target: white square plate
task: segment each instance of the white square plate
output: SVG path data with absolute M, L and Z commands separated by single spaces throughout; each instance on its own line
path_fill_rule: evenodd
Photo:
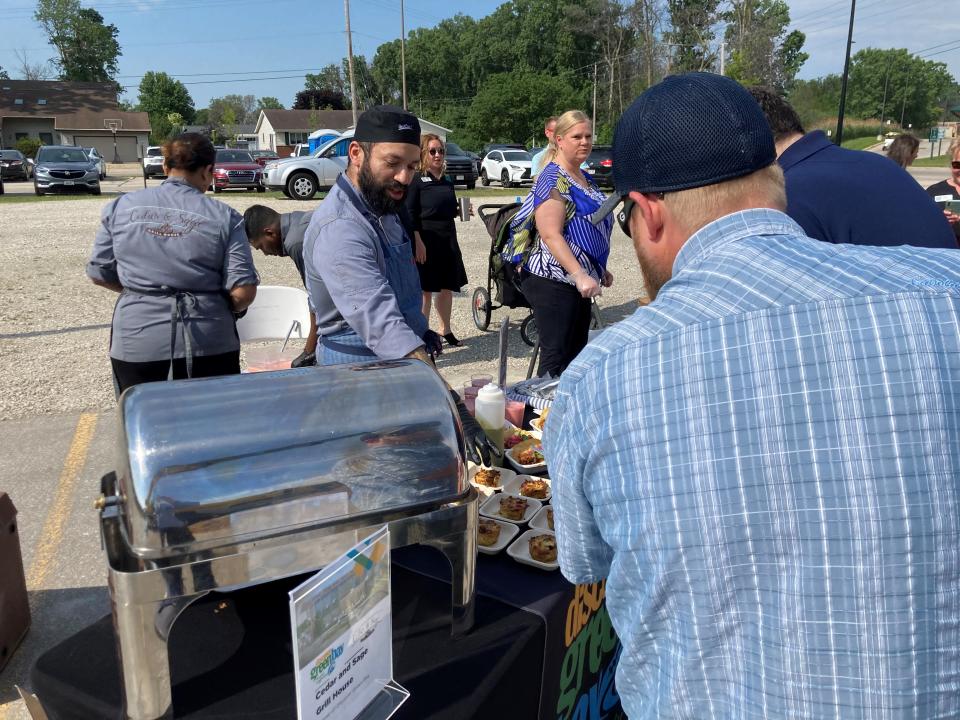
M 509 521 L 489 518 L 485 518 L 492 520 L 501 527 L 501 531 L 496 543 L 489 546 L 485 546 L 478 543 L 477 546 L 478 552 L 492 555 L 500 552 L 513 540 L 520 531 L 519 526 Z
M 532 474 L 544 471 L 547 469 L 546 461 L 534 464 L 526 465 L 517 461 L 515 456 L 528 447 L 533 446 L 540 446 L 542 451 L 542 445 L 541 441 L 536 439 L 525 441 L 520 443 L 510 450 L 505 453 L 510 464 L 516 469 L 517 473 L 524 474 Z
M 552 506 L 543 506 L 531 520 L 528 526 L 532 529 L 535 528 L 545 530 L 549 532 L 554 532 L 549 526 L 547 517 L 548 511 L 553 510 Z
M 559 566 L 558 562 L 546 563 L 536 560 L 530 555 L 529 548 L 529 540 L 533 537 L 540 535 L 549 535 L 555 537 L 554 533 L 548 530 L 538 529 L 530 529 L 519 536 L 507 549 L 507 554 L 518 562 L 532 566 L 544 570 L 557 570 Z
M 542 505 L 538 500 L 529 498 L 521 498 L 527 501 L 527 508 L 521 520 L 511 520 L 499 514 L 500 504 L 501 498 L 509 496 L 502 493 L 491 495 L 480 507 L 480 515 L 493 519 L 518 524 L 522 524 L 528 522 L 539 510 Z M 510 497 L 520 497 L 515 495 L 510 495 Z
M 512 481 L 517 476 L 514 471 L 507 468 L 483 468 L 480 466 L 470 464 L 468 471 L 468 480 L 481 494 L 487 497 L 492 495 L 496 492 L 502 490 L 505 484 Z M 477 483 L 474 479 L 477 473 L 480 469 L 492 469 L 500 472 L 500 485 L 493 487 L 484 485 Z
M 503 492 L 524 497 L 530 497 L 521 493 L 521 486 L 524 481 L 531 480 L 539 480 L 546 481 L 547 485 L 547 492 L 545 498 L 532 498 L 538 500 L 542 503 L 549 502 L 552 496 L 552 490 L 550 478 L 542 476 L 520 475 L 516 475 L 513 479 L 503 484 Z

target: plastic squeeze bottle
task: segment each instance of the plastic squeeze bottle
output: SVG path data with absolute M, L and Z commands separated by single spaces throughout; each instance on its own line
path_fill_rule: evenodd
M 475 418 L 502 456 L 504 446 L 505 394 L 496 384 L 490 383 L 480 388 L 476 398 L 475 409 Z

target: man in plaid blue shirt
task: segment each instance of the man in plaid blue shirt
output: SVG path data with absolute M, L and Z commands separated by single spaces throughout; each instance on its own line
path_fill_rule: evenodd
M 786 202 L 772 137 L 759 107 L 741 86 L 722 76 L 694 73 L 669 78 L 640 96 L 617 125 L 613 155 L 621 225 L 633 239 L 652 304 L 612 327 L 584 350 L 564 374 L 543 438 L 552 475 L 560 567 L 572 583 L 606 580 L 606 605 L 623 646 L 615 683 L 630 718 L 931 718 L 960 716 L 960 257 L 958 251 L 837 245 L 812 240 L 783 212 Z

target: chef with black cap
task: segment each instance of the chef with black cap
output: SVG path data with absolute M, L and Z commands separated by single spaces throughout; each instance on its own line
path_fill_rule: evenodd
M 320 344 L 317 361 L 323 365 L 416 357 L 432 365 L 432 356 L 441 352 L 441 337 L 429 328 L 421 309 L 421 289 L 413 252 L 412 233 L 400 215 L 404 210 L 403 201 L 420 160 L 420 125 L 416 117 L 401 108 L 386 105 L 374 107 L 360 115 L 348 151 L 348 167 L 313 214 L 304 239 L 304 259 L 307 289 L 315 312 Z M 485 435 L 454 394 L 461 412 L 471 459 L 482 460 L 488 451 Z

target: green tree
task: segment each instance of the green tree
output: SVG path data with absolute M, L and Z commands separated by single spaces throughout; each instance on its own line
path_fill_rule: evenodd
M 346 74 L 339 65 L 332 63 L 323 67 L 319 73 L 307 73 L 305 76 L 305 90 L 327 91 L 347 95 L 346 88 L 347 87 Z
M 914 56 L 904 49 L 885 49 L 867 48 L 857 52 L 851 60 L 847 102 L 847 110 L 852 116 L 864 119 L 884 117 L 898 123 L 902 115 L 905 124 L 911 124 L 917 128 L 927 127 L 938 120 L 944 112 L 944 105 L 955 91 L 956 82 L 943 63 L 926 60 Z
M 147 71 L 139 84 L 137 110 L 148 113 L 151 125 L 151 138 L 155 145 L 169 138 L 171 134 L 179 130 L 169 119 L 169 115 L 175 113 L 181 117 L 180 125 L 193 121 L 195 114 L 193 100 L 184 84 L 164 72 Z
M 0 65 L 0 79 L 10 79 L 8 74 Z
M 343 110 L 348 109 L 348 104 L 344 96 L 340 93 L 335 91 L 321 90 L 302 90 L 296 94 L 293 109 L 306 109 L 323 110 L 327 109 L 336 110 Z
M 543 119 L 551 115 L 557 115 L 569 109 L 585 107 L 586 94 L 570 77 L 529 71 L 517 71 L 491 75 L 482 84 L 467 114 L 462 140 L 467 146 L 478 147 L 487 142 L 525 142 L 535 137 L 542 137 Z
M 247 118 L 254 113 L 256 103 L 254 95 L 241 96 L 236 94 L 232 94 L 217 98 L 211 99 L 208 105 L 207 124 L 213 127 L 220 127 L 241 123 L 248 122 Z
M 42 145 L 42 143 L 38 138 L 27 137 L 16 140 L 16 149 L 29 158 L 35 158 L 37 152 Z
M 622 114 L 626 104 L 633 99 L 625 96 L 623 73 L 624 69 L 623 55 L 634 46 L 635 34 L 628 9 L 617 0 L 586 0 L 580 4 L 567 7 L 566 12 L 572 26 L 596 41 L 600 62 L 597 66 L 600 106 L 597 110 L 598 125 L 613 123 Z
M 796 80 L 790 89 L 788 99 L 798 114 L 804 127 L 811 129 L 818 125 L 836 125 L 832 121 L 837 115 L 839 103 L 841 80 L 840 76 L 836 74 L 831 74 L 824 77 L 808 80 Z M 825 123 L 827 119 L 831 121 Z
M 257 110 L 270 110 L 274 109 L 279 110 L 285 109 L 283 105 L 277 98 L 270 96 L 267 96 L 257 99 Z
M 371 65 L 371 73 L 380 96 L 378 99 L 381 104 L 390 103 L 397 104 L 401 97 L 401 79 L 400 40 L 398 39 L 382 44 L 378 47 Z
M 730 52 L 730 60 L 727 66 L 728 75 L 747 85 L 758 84 L 784 89 L 790 85 L 808 55 L 801 50 L 806 36 L 799 31 L 787 32 L 790 21 L 789 8 L 784 0 L 732 0 L 722 18 L 727 22 L 726 39 Z
M 356 92 L 358 110 L 362 111 L 372 106 L 380 103 L 376 84 L 370 67 L 367 63 L 365 56 L 360 55 L 353 58 L 355 80 L 357 85 Z M 343 91 L 348 109 L 352 99 L 349 78 L 348 60 L 345 56 L 342 61 L 342 75 L 344 79 Z
M 121 90 L 115 79 L 118 72 L 117 58 L 122 54 L 117 40 L 118 30 L 114 24 L 105 24 L 103 16 L 93 8 L 82 8 L 78 0 L 39 0 L 34 17 L 46 34 L 49 42 L 59 54 L 52 61 L 58 69 L 62 80 L 97 82 L 113 82 Z
M 670 71 L 675 73 L 707 70 L 712 68 L 716 59 L 716 53 L 714 47 L 714 30 L 719 19 L 718 12 L 719 0 L 668 0 L 668 9 L 671 28 L 666 35 L 668 42 L 671 46 L 671 58 Z
M 207 108 L 203 108 L 196 111 L 193 120 L 193 124 L 198 125 L 205 126 L 209 125 L 209 111 Z

